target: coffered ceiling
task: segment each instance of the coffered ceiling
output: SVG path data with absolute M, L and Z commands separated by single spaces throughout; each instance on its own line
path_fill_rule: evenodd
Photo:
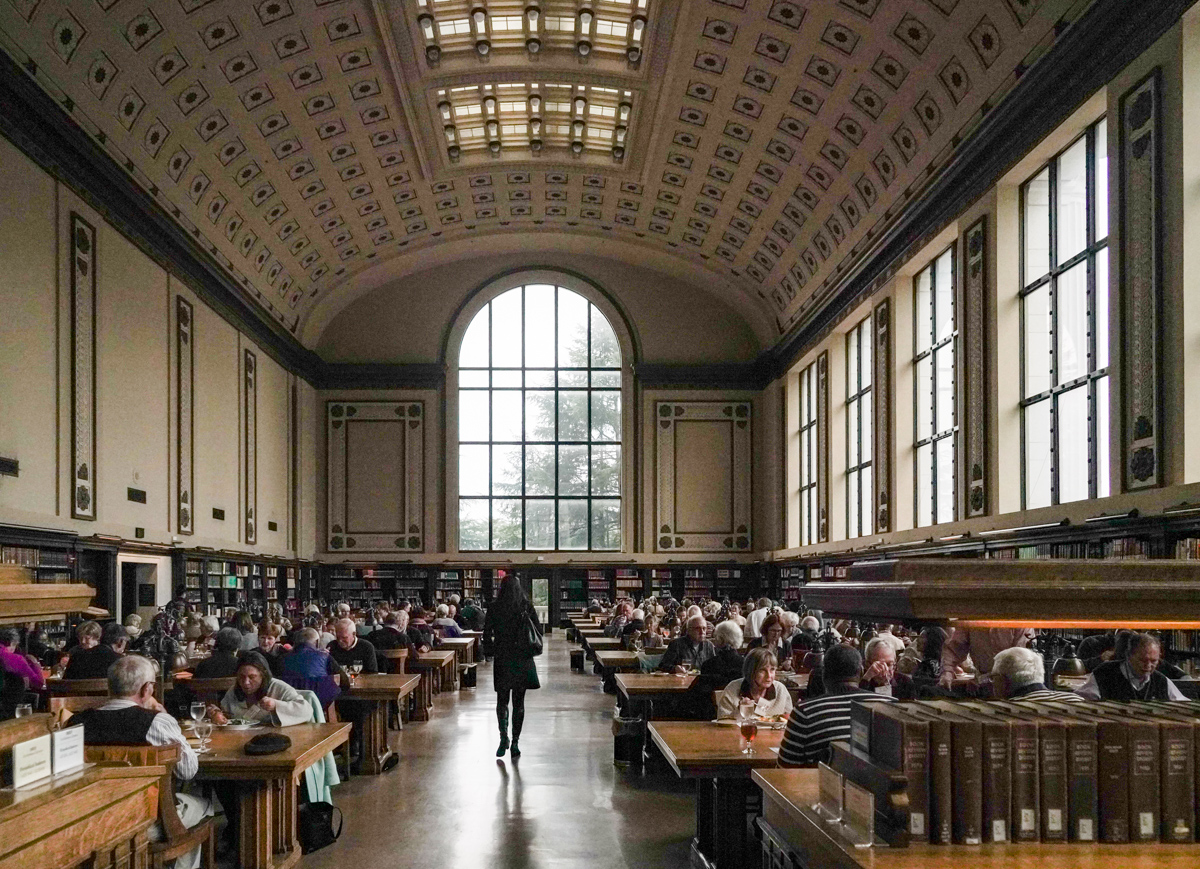
M 207 251 L 263 312 L 296 334 L 316 310 L 323 321 L 377 271 L 403 273 L 405 257 L 426 262 L 446 242 L 520 236 L 537 252 L 537 238 L 586 237 L 625 256 L 640 247 L 713 278 L 710 287 L 783 334 L 809 317 L 1022 74 L 1091 3 L 1086 0 L 320 0 L 0 0 L 0 46 Z

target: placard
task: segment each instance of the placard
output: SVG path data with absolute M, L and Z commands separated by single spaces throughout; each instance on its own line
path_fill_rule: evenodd
M 818 767 L 819 779 L 819 802 L 813 806 L 814 812 L 828 823 L 836 823 L 842 819 L 843 811 L 843 797 L 844 777 L 825 763 L 819 763 Z
M 845 837 L 857 847 L 870 847 L 874 841 L 874 796 L 871 791 L 845 780 L 843 790 L 843 813 L 842 830 Z
M 52 766 L 53 774 L 57 775 L 74 770 L 84 765 L 85 761 L 84 746 L 84 735 L 82 725 L 60 729 L 52 734 Z
M 42 736 L 13 746 L 13 788 L 20 788 L 52 776 L 51 735 L 48 733 Z

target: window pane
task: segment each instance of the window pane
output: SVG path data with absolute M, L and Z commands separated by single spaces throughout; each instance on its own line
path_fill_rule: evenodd
M 1045 399 L 1024 409 L 1025 508 L 1030 509 L 1050 505 L 1051 501 L 1051 415 L 1050 411 L 1052 399 Z
M 847 474 L 847 538 L 853 538 L 859 536 L 859 528 L 860 510 L 858 498 L 859 494 L 858 482 L 860 474 L 856 471 L 852 471 Z
M 621 469 L 619 446 L 593 446 L 591 460 L 591 495 L 620 495 Z
M 592 504 L 592 538 L 591 545 L 593 549 L 603 549 L 612 550 L 619 549 L 621 545 L 620 510 L 620 500 L 594 500 Z
M 614 331 L 602 313 L 593 304 L 590 308 L 591 316 L 591 366 L 599 368 L 614 368 L 620 366 L 620 349 Z
M 935 291 L 935 335 L 938 343 L 944 340 L 954 331 L 954 283 L 952 270 L 953 260 L 952 251 L 948 250 L 936 260 Z
M 522 363 L 522 324 L 521 315 L 522 295 L 519 289 L 504 293 L 492 300 L 492 365 L 496 367 L 506 367 L 519 368 Z
M 551 391 L 525 391 L 525 440 L 530 441 L 553 441 L 555 432 L 555 393 Z
M 1048 167 L 1023 187 L 1024 203 L 1023 238 L 1024 276 L 1023 285 L 1028 286 L 1049 272 L 1049 172 Z
M 1106 119 L 1101 119 L 1096 126 L 1095 143 L 1094 205 L 1095 213 L 1095 240 L 1100 241 L 1108 236 L 1108 170 L 1107 127 Z
M 558 495 L 587 495 L 589 475 L 588 446 L 559 446 L 558 451 Z
M 588 386 L 588 372 L 583 370 L 576 371 L 569 370 L 558 372 L 558 384 L 560 388 L 573 387 L 584 387 Z
M 955 383 L 954 358 L 955 345 L 951 343 L 940 348 L 935 354 L 937 386 L 935 430 L 941 432 L 952 429 L 955 423 L 954 390 Z
M 492 392 L 492 441 L 520 441 L 522 432 L 522 393 L 518 390 L 498 390 Z
M 459 513 L 459 548 L 464 551 L 473 550 L 485 550 L 489 548 L 489 523 L 488 519 L 489 503 L 488 499 L 461 499 Z
M 932 444 L 928 444 L 918 447 L 916 453 L 916 523 L 918 527 L 927 526 L 933 523 L 932 509 L 933 503 L 932 476 Z
M 555 458 L 557 449 L 552 445 L 544 446 L 525 446 L 525 480 L 526 488 L 525 495 L 555 495 L 556 467 Z
M 871 461 L 873 456 L 872 411 L 873 406 L 869 392 L 859 401 L 859 413 L 862 435 L 861 434 L 860 462 L 866 463 Z
M 932 356 L 926 356 L 916 362 L 916 438 L 921 441 L 932 437 L 933 431 L 932 427 L 933 411 Z
M 589 304 L 582 296 L 560 287 L 558 291 L 558 363 L 559 367 L 573 367 L 584 368 L 588 367 L 588 310 Z
M 504 369 L 502 370 L 493 370 L 492 375 L 492 381 L 491 386 L 499 388 L 520 388 L 523 384 L 523 375 L 521 370 L 517 369 Z
M 476 315 L 467 330 L 460 350 L 459 365 L 464 368 L 471 367 L 486 368 L 490 365 L 489 348 L 489 322 L 488 318 L 489 306 L 485 305 Z
M 488 449 L 487 445 L 461 445 L 459 449 L 459 489 L 460 495 L 488 495 L 489 472 Z
M 1096 382 L 1097 451 L 1097 462 L 1095 470 L 1097 481 L 1097 497 L 1104 498 L 1110 496 L 1109 438 L 1110 434 L 1109 377 L 1101 377 Z
M 520 445 L 493 446 L 492 483 L 492 496 L 505 496 L 522 495 L 522 467 L 523 449 Z
M 497 499 L 492 501 L 493 544 L 492 548 L 498 550 L 521 549 L 523 524 L 522 509 L 522 501 L 513 499 Z
M 588 437 L 588 417 L 587 392 L 559 392 L 558 409 L 559 407 L 558 436 L 559 441 L 586 441 Z
M 847 373 L 846 388 L 847 396 L 855 394 L 859 389 L 858 362 L 858 328 L 850 330 L 847 336 L 846 347 Z
M 1089 424 L 1088 385 L 1084 384 L 1060 395 L 1058 399 L 1057 428 L 1058 440 L 1057 459 L 1058 463 L 1059 503 L 1086 499 L 1089 495 Z
M 1109 363 L 1109 286 L 1108 249 L 1104 248 L 1096 253 L 1095 301 L 1096 347 L 1096 359 L 1094 371 L 1107 368 Z
M 1066 383 L 1088 372 L 1087 262 L 1081 262 L 1059 277 L 1057 281 L 1057 333 L 1055 366 L 1058 384 Z
M 595 441 L 612 442 L 619 441 L 621 436 L 621 415 L 620 392 L 616 391 L 597 391 L 592 393 L 591 400 L 591 439 Z
M 555 386 L 556 376 L 556 372 L 552 370 L 534 370 L 525 372 L 525 386 L 529 388 L 551 388 Z
M 862 469 L 860 476 L 861 493 L 860 497 L 861 511 L 861 522 L 859 530 L 859 536 L 872 533 L 874 526 L 872 517 L 873 509 L 873 497 L 872 468 L 869 466 Z
M 553 549 L 555 524 L 554 509 L 554 500 L 525 500 L 525 509 L 526 549 Z
M 1056 193 L 1057 241 L 1057 263 L 1063 263 L 1082 251 L 1087 246 L 1087 200 L 1086 196 L 1087 180 L 1086 158 L 1087 152 L 1087 137 L 1082 137 L 1058 158 L 1058 168 Z
M 593 371 L 591 374 L 592 387 L 621 387 L 621 373 L 618 371 Z
M 487 388 L 490 384 L 489 372 L 485 370 L 462 370 L 459 374 L 459 383 L 460 387 L 480 387 Z
M 558 505 L 558 546 L 561 550 L 584 549 L 588 547 L 588 502 L 584 500 L 559 500 Z
M 860 402 L 856 400 L 847 404 L 847 467 L 858 466 L 860 459 L 859 449 L 861 441 L 859 430 L 859 414 Z
M 915 324 L 915 339 L 914 352 L 918 354 L 928 349 L 931 345 L 931 336 L 933 331 L 932 308 L 932 268 L 926 268 L 919 273 L 916 279 L 915 304 L 914 316 Z
M 955 443 L 953 435 L 936 441 L 937 481 L 936 523 L 953 521 L 955 514 Z
M 868 316 L 863 320 L 859 330 L 859 348 L 860 352 L 859 359 L 861 388 L 865 388 L 871 385 L 873 373 L 872 350 L 872 318 Z
M 1024 396 L 1036 395 L 1050 388 L 1051 361 L 1050 356 L 1050 296 L 1048 286 L 1044 286 L 1025 296 L 1023 302 L 1024 367 Z
M 530 285 L 525 287 L 525 365 L 529 367 L 553 367 L 555 363 L 554 327 L 555 323 L 555 287 L 548 285 Z
M 487 441 L 489 436 L 490 397 L 488 391 L 472 390 L 460 390 L 459 397 L 459 433 L 460 441 Z

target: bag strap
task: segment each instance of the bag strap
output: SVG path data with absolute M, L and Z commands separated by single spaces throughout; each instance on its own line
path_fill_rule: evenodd
M 342 832 L 344 817 L 340 809 L 335 805 L 331 805 L 331 831 L 335 842 L 339 839 Z M 337 812 L 337 825 L 336 832 L 332 832 L 332 812 Z

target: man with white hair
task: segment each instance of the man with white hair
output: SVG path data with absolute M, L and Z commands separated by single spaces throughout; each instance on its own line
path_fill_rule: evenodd
M 449 606 L 443 603 L 438 605 L 435 610 L 436 616 L 429 624 L 442 638 L 454 638 L 463 636 L 461 629 L 452 617 Z
M 865 670 L 859 687 L 864 690 L 887 695 L 900 700 L 908 700 L 915 699 L 915 689 L 911 677 L 900 673 L 896 670 L 897 656 L 894 646 L 881 636 L 876 636 L 867 643 L 864 652 Z
M 1125 702 L 1133 700 L 1182 701 L 1186 698 L 1174 683 L 1158 669 L 1162 659 L 1161 641 L 1150 633 L 1132 633 L 1129 637 L 1123 656 L 1101 664 L 1090 675 L 1087 681 L 1079 690 L 1080 697 L 1092 700 L 1111 700 Z
M 152 662 L 138 655 L 130 655 L 121 658 L 110 666 L 108 673 L 109 700 L 98 708 L 75 713 L 70 720 L 70 725 L 83 725 L 85 745 L 126 745 L 179 746 L 179 757 L 173 771 L 175 778 L 186 781 L 194 777 L 198 769 L 198 757 L 184 737 L 177 722 L 154 697 L 156 675 Z M 195 826 L 214 813 L 209 800 L 186 794 L 176 794 L 175 801 L 180 819 L 187 828 Z M 200 847 L 176 859 L 176 869 L 196 869 L 200 862 Z M 151 839 L 161 840 L 163 833 L 157 822 L 150 830 Z
M 699 670 L 705 662 L 715 654 L 714 644 L 706 639 L 707 623 L 702 614 L 688 618 L 685 624 L 685 634 L 670 643 L 659 664 L 658 670 L 683 674 L 691 670 Z
M 1083 698 L 1074 693 L 1048 689 L 1044 683 L 1044 663 L 1040 654 L 1026 647 L 1013 647 L 998 652 L 994 658 L 991 672 L 993 691 L 997 699 L 1082 702 Z
M 757 605 L 755 609 L 747 615 L 744 633 L 747 640 L 757 638 L 761 636 L 761 626 L 772 605 L 771 599 L 763 597 L 757 601 Z

